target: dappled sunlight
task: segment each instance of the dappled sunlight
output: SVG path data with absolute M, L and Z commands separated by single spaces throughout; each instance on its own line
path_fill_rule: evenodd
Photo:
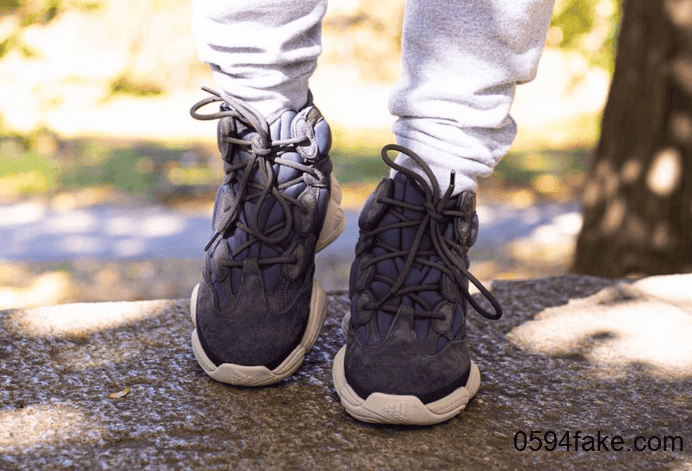
M 28 203 L 15 206 L 0 207 L 0 217 L 4 211 L 6 217 L 0 225 L 0 236 L 5 244 L 0 248 L 0 259 L 71 259 L 81 256 L 129 258 L 147 256 L 181 258 L 198 254 L 198 247 L 203 246 L 211 225 L 208 216 L 197 211 L 184 211 L 155 206 L 140 208 L 121 208 L 114 205 L 107 205 L 70 210 L 55 210 L 47 203 Z M 176 239 L 175 245 L 171 245 L 172 239 Z
M 64 272 L 47 272 L 29 281 L 28 286 L 0 286 L 0 310 L 12 308 L 29 307 L 41 305 L 49 305 L 58 304 L 69 299 L 73 290 L 70 275 Z M 21 275 L 24 279 L 28 276 L 19 270 L 13 270 L 14 273 Z M 7 267 L 3 267 L 5 272 L 7 272 Z M 7 274 L 5 273 L 3 279 Z
M 19 226 L 40 221 L 44 216 L 46 212 L 46 207 L 42 203 L 29 201 L 9 206 L 0 206 L 0 228 L 4 227 L 6 228 Z
M 363 205 L 367 198 L 376 188 L 376 184 L 353 184 L 346 186 L 342 186 L 342 199 L 340 205 L 345 210 L 352 210 L 359 211 L 362 209 Z
M 600 197 L 600 188 L 597 182 L 593 180 L 588 180 L 584 189 L 582 196 L 582 201 L 585 206 L 588 207 L 594 206 L 598 201 Z
M 607 161 L 600 161 L 595 169 L 595 178 L 589 179 L 583 193 L 582 199 L 586 206 L 593 206 L 602 199 L 611 198 L 617 193 L 620 185 L 620 179 L 617 173 L 613 168 L 611 163 Z
M 668 246 L 672 245 L 672 234 L 668 224 L 666 222 L 662 222 L 657 224 L 653 232 L 653 246 L 658 249 L 662 249 Z
M 620 197 L 609 202 L 605 214 L 601 223 L 601 230 L 606 234 L 613 234 L 620 228 L 625 218 L 626 211 L 627 207 L 624 199 Z
M 532 182 L 533 187 L 539 192 L 545 194 L 557 194 L 565 191 L 564 186 L 558 177 L 554 175 L 548 174 L 544 174 L 534 178 Z
M 524 224 L 528 226 L 532 226 L 537 224 L 542 220 L 541 210 L 536 206 L 527 208 L 521 215 L 521 220 L 522 224 Z
M 96 442 L 102 439 L 102 427 L 98 418 L 87 414 L 76 408 L 66 405 L 55 405 L 44 404 L 40 405 L 31 405 L 19 409 L 0 411 L 0 452 L 15 452 L 33 446 L 54 444 L 71 440 L 78 440 L 82 442 Z
M 671 133 L 674 138 L 680 142 L 686 144 L 692 142 L 692 119 L 688 113 L 677 112 L 671 115 L 669 124 L 671 129 Z
M 646 181 L 648 188 L 657 195 L 663 197 L 669 196 L 678 186 L 682 178 L 682 158 L 679 151 L 673 148 L 668 148 L 658 153 L 655 157 L 647 174 Z
M 491 260 L 473 260 L 472 258 L 471 263 L 470 272 L 487 288 L 491 288 L 494 281 L 524 280 L 543 277 L 558 276 L 563 275 L 566 269 L 566 264 L 557 263 L 553 264 L 549 261 L 545 263 L 535 260 L 530 263 L 524 263 L 520 260 L 513 260 L 514 263 L 509 263 L 505 260 L 501 261 Z M 468 289 L 471 295 L 479 295 L 480 291 L 473 283 L 469 283 Z
M 175 301 L 163 300 L 154 301 L 122 302 L 99 303 L 97 312 L 93 303 L 70 304 L 47 307 L 39 307 L 13 312 L 3 319 L 3 328 L 9 332 L 26 337 L 44 337 L 55 335 L 85 336 L 94 332 L 121 327 L 126 324 L 157 316 L 165 309 L 175 305 Z
M 96 205 L 104 203 L 113 198 L 115 193 L 111 187 L 105 186 L 100 187 L 86 188 L 71 192 L 62 192 L 51 198 L 50 204 L 52 209 L 57 212 L 64 212 Z
M 572 212 L 566 214 L 560 215 L 555 218 L 553 224 L 555 226 L 564 234 L 575 236 L 578 234 L 582 227 L 583 221 L 583 217 L 581 213 L 577 212 Z
M 526 148 L 527 143 L 533 141 L 549 146 L 592 145 L 597 138 L 597 129 L 593 129 L 593 135 L 581 126 L 576 125 L 576 117 L 599 115 L 606 103 L 610 80 L 609 74 L 603 69 L 590 65 L 580 53 L 574 51 L 570 52 L 547 48 L 542 55 L 536 78 L 533 82 L 518 87 L 511 113 L 520 125 L 515 148 Z M 559 100 L 560 106 L 555 105 Z
M 121 260 L 117 261 L 81 257 L 74 260 L 38 262 L 0 262 L 0 311 L 7 309 L 46 306 L 67 303 L 92 302 L 133 301 L 155 299 L 176 299 L 189 298 L 191 289 L 199 280 L 200 272 L 200 262 L 199 257 L 194 258 Z M 132 252 L 138 247 L 115 247 L 119 250 Z M 343 279 L 347 284 L 348 276 L 347 269 Z
M 692 60 L 684 55 L 672 60 L 672 76 L 676 82 L 685 92 L 690 93 L 692 92 Z
M 97 225 L 97 218 L 92 214 L 86 211 L 81 210 L 77 210 L 54 215 L 46 220 L 43 224 L 46 232 L 52 234 L 64 234 L 83 233 L 93 231 Z
M 492 210 L 488 206 L 480 204 L 476 208 L 476 212 L 480 222 L 484 224 L 491 224 L 494 219 L 494 215 Z
M 641 161 L 634 159 L 630 159 L 623 164 L 620 172 L 623 183 L 632 184 L 637 180 L 641 174 L 643 165 Z
M 692 27 L 692 1 L 688 0 L 665 0 L 664 5 L 669 16 L 676 25 L 687 28 Z
M 104 230 L 105 234 L 115 237 L 130 236 L 137 236 L 140 238 L 152 238 L 172 236 L 185 231 L 187 223 L 184 217 L 179 216 L 172 214 L 155 215 L 142 219 L 129 216 L 117 216 L 106 219 Z M 126 244 L 131 244 L 133 239 L 128 237 L 128 240 L 120 241 Z
M 138 233 L 137 221 L 135 218 L 128 216 L 116 216 L 108 219 L 105 223 L 104 228 L 104 232 L 109 235 L 114 237 L 134 235 Z
M 179 233 L 185 230 L 186 223 L 184 219 L 170 214 L 163 215 L 158 215 L 147 218 L 139 223 L 140 229 L 140 235 L 145 238 L 153 238 L 169 236 Z
M 0 197 L 4 200 L 9 200 L 19 194 L 32 193 L 40 193 L 46 191 L 49 187 L 49 183 L 45 176 L 38 170 L 31 170 L 24 172 L 20 172 L 9 175 L 0 176 Z
M 582 225 L 582 215 L 576 211 L 555 217 L 550 223 L 541 225 L 533 229 L 528 236 L 519 238 L 509 243 L 507 249 L 508 254 L 519 261 L 527 263 L 534 263 L 538 260 L 545 265 L 567 266 L 571 262 L 576 246 L 576 237 Z
M 64 252 L 79 255 L 93 255 L 103 251 L 106 247 L 107 241 L 95 236 L 91 236 L 74 234 L 67 234 L 61 241 L 59 245 L 59 249 Z
M 522 349 L 535 353 L 557 356 L 579 355 L 598 366 L 602 373 L 618 376 L 632 364 L 648 365 L 653 376 L 692 377 L 692 275 L 672 275 L 644 279 L 631 285 L 623 284 L 605 289 L 590 297 L 571 301 L 565 305 L 544 310 L 532 320 L 513 329 L 507 336 L 510 341 Z
M 645 294 L 652 297 L 658 298 L 665 302 L 674 304 L 692 313 L 692 275 L 686 274 L 678 274 L 676 275 L 667 275 L 648 277 L 638 281 L 630 286 Z
M 133 238 L 129 238 L 116 241 L 113 246 L 113 250 L 117 256 L 121 257 L 126 258 L 132 257 L 140 255 L 144 256 L 146 253 L 146 243 L 141 239 Z
M 517 191 L 511 192 L 507 195 L 507 202 L 511 205 L 517 208 L 527 208 L 531 206 L 536 200 L 536 195 L 531 191 L 526 189 L 522 189 Z

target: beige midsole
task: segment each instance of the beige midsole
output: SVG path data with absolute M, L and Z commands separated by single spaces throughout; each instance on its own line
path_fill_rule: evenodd
M 394 424 L 417 425 L 432 425 L 448 420 L 460 413 L 464 409 L 470 398 L 474 396 L 480 386 L 480 373 L 475 363 L 471 362 L 469 378 L 466 385 L 457 389 L 445 397 L 433 402 L 424 405 L 418 397 L 410 395 L 395 395 L 380 393 L 372 393 L 365 399 L 361 398 L 351 387 L 346 380 L 344 365 L 346 347 L 344 346 L 336 355 L 333 366 L 333 379 L 336 390 L 346 411 L 354 417 L 365 422 Z

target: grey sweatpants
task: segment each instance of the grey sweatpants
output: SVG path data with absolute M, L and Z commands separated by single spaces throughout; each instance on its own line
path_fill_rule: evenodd
M 476 188 L 476 176 L 489 176 L 498 161 L 508 152 L 516 133 L 516 123 L 509 115 L 516 85 L 534 79 L 555 0 L 407 0 L 402 41 L 403 74 L 390 95 L 389 110 L 397 119 L 393 127 L 397 142 L 420 155 L 433 170 L 443 192 L 447 189 L 451 170 L 456 172 L 456 192 Z M 321 49 L 321 22 L 327 7 L 327 0 L 193 0 L 193 25 L 200 59 L 210 65 L 222 92 L 249 102 L 271 122 L 285 108 L 299 109 L 307 102 L 308 81 L 316 66 Z M 416 165 L 400 154 L 398 163 L 419 171 Z

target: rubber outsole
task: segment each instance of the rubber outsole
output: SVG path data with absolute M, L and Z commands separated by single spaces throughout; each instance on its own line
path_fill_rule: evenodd
M 308 323 L 300 343 L 279 366 L 272 370 L 264 366 L 250 366 L 227 363 L 216 365 L 209 359 L 201 345 L 196 327 L 192 333 L 191 338 L 194 356 L 207 375 L 222 383 L 242 386 L 262 386 L 271 384 L 281 381 L 296 371 L 302 363 L 307 352 L 317 339 L 325 318 L 327 305 L 327 296 L 320 284 L 313 277 L 313 282 Z M 339 183 L 332 173 L 330 198 L 324 224 L 316 245 L 316 253 L 336 240 L 345 228 L 345 217 L 340 205 L 342 195 Z M 199 283 L 192 290 L 190 305 L 190 312 L 193 324 L 196 326 L 196 309 L 199 292 Z
M 459 388 L 443 398 L 424 405 L 421 400 L 415 396 L 409 395 L 395 395 L 380 393 L 372 393 L 364 400 L 350 387 L 345 376 L 344 362 L 346 349 L 345 345 L 336 355 L 333 366 L 333 379 L 336 390 L 346 411 L 355 418 L 364 422 L 386 424 L 415 425 L 431 425 L 440 423 L 455 417 L 465 408 L 469 401 L 476 393 L 480 384 L 480 372 L 475 363 L 471 362 L 469 378 L 465 386 Z

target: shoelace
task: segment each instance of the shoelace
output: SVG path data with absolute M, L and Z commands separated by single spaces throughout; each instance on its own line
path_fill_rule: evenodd
M 403 251 L 381 241 L 376 242 L 377 246 L 389 252 L 366 261 L 364 268 L 384 260 L 407 257 L 405 264 L 396 280 L 383 275 L 376 275 L 375 280 L 385 283 L 391 287 L 388 293 L 379 301 L 367 303 L 363 307 L 367 310 L 378 309 L 396 314 L 398 308 L 383 303 L 397 296 L 407 296 L 425 309 L 415 311 L 416 316 L 444 319 L 444 315 L 431 310 L 426 301 L 415 293 L 422 291 L 440 290 L 438 285 L 421 285 L 402 287 L 413 264 L 417 263 L 440 271 L 456 281 L 464 296 L 477 312 L 489 319 L 499 319 L 502 315 L 502 308 L 494 297 L 467 269 L 463 260 L 452 252 L 452 248 L 463 254 L 464 247 L 444 236 L 440 228 L 440 220 L 463 216 L 464 212 L 443 209 L 454 189 L 454 172 L 452 172 L 450 184 L 443 196 L 439 197 L 439 185 L 430 167 L 415 153 L 401 146 L 391 144 L 382 148 L 381 157 L 387 165 L 417 180 L 425 192 L 426 201 L 422 207 L 386 197 L 378 197 L 378 202 L 413 211 L 425 212 L 423 219 L 412 220 L 396 209 L 389 209 L 400 221 L 374 229 L 366 233 L 366 237 L 373 237 L 382 232 L 393 229 L 419 226 L 410 250 Z M 421 175 L 394 162 L 388 155 L 389 150 L 406 154 L 420 166 L 428 177 L 432 185 L 432 189 Z M 462 275 L 474 284 L 495 309 L 494 314 L 483 309 L 473 298 L 465 287 Z M 428 230 L 434 250 L 420 250 L 420 242 Z M 442 263 L 433 262 L 428 259 L 436 255 Z
M 278 157 L 285 152 L 292 150 L 294 146 L 307 141 L 305 136 L 272 141 L 269 125 L 259 112 L 252 107 L 229 96 L 222 95 L 208 88 L 203 87 L 211 96 L 197 102 L 190 110 L 191 117 L 200 120 L 212 120 L 230 117 L 238 120 L 254 131 L 247 140 L 231 136 L 222 137 L 225 142 L 247 148 L 250 158 L 245 161 L 234 164 L 227 162 L 226 169 L 228 173 L 244 170 L 235 194 L 234 202 L 230 207 L 221 209 L 230 213 L 222 227 L 217 229 L 203 250 L 208 251 L 215 240 L 230 228 L 233 223 L 240 229 L 249 235 L 248 241 L 235 249 L 232 254 L 233 258 L 255 243 L 262 242 L 271 246 L 279 252 L 283 251 L 276 245 L 288 238 L 293 225 L 291 205 L 299 207 L 302 211 L 307 212 L 307 208 L 299 201 L 285 194 L 281 190 L 303 181 L 300 177 L 277 185 L 273 164 L 283 165 L 317 176 L 312 167 Z M 262 231 L 258 230 L 258 221 L 260 209 L 270 193 L 283 209 L 285 217 L 281 222 Z M 254 212 L 250 218 L 250 225 L 243 224 L 238 218 L 240 205 L 253 200 L 257 200 Z M 275 257 L 258 260 L 258 264 L 267 265 L 279 263 L 295 263 L 294 257 Z M 198 111 L 205 106 L 217 102 L 225 103 L 228 109 L 220 107 L 220 111 L 204 115 Z M 262 184 L 248 179 L 256 165 Z M 224 266 L 243 266 L 243 261 L 221 261 Z M 283 229 L 276 237 L 268 236 L 279 229 Z

